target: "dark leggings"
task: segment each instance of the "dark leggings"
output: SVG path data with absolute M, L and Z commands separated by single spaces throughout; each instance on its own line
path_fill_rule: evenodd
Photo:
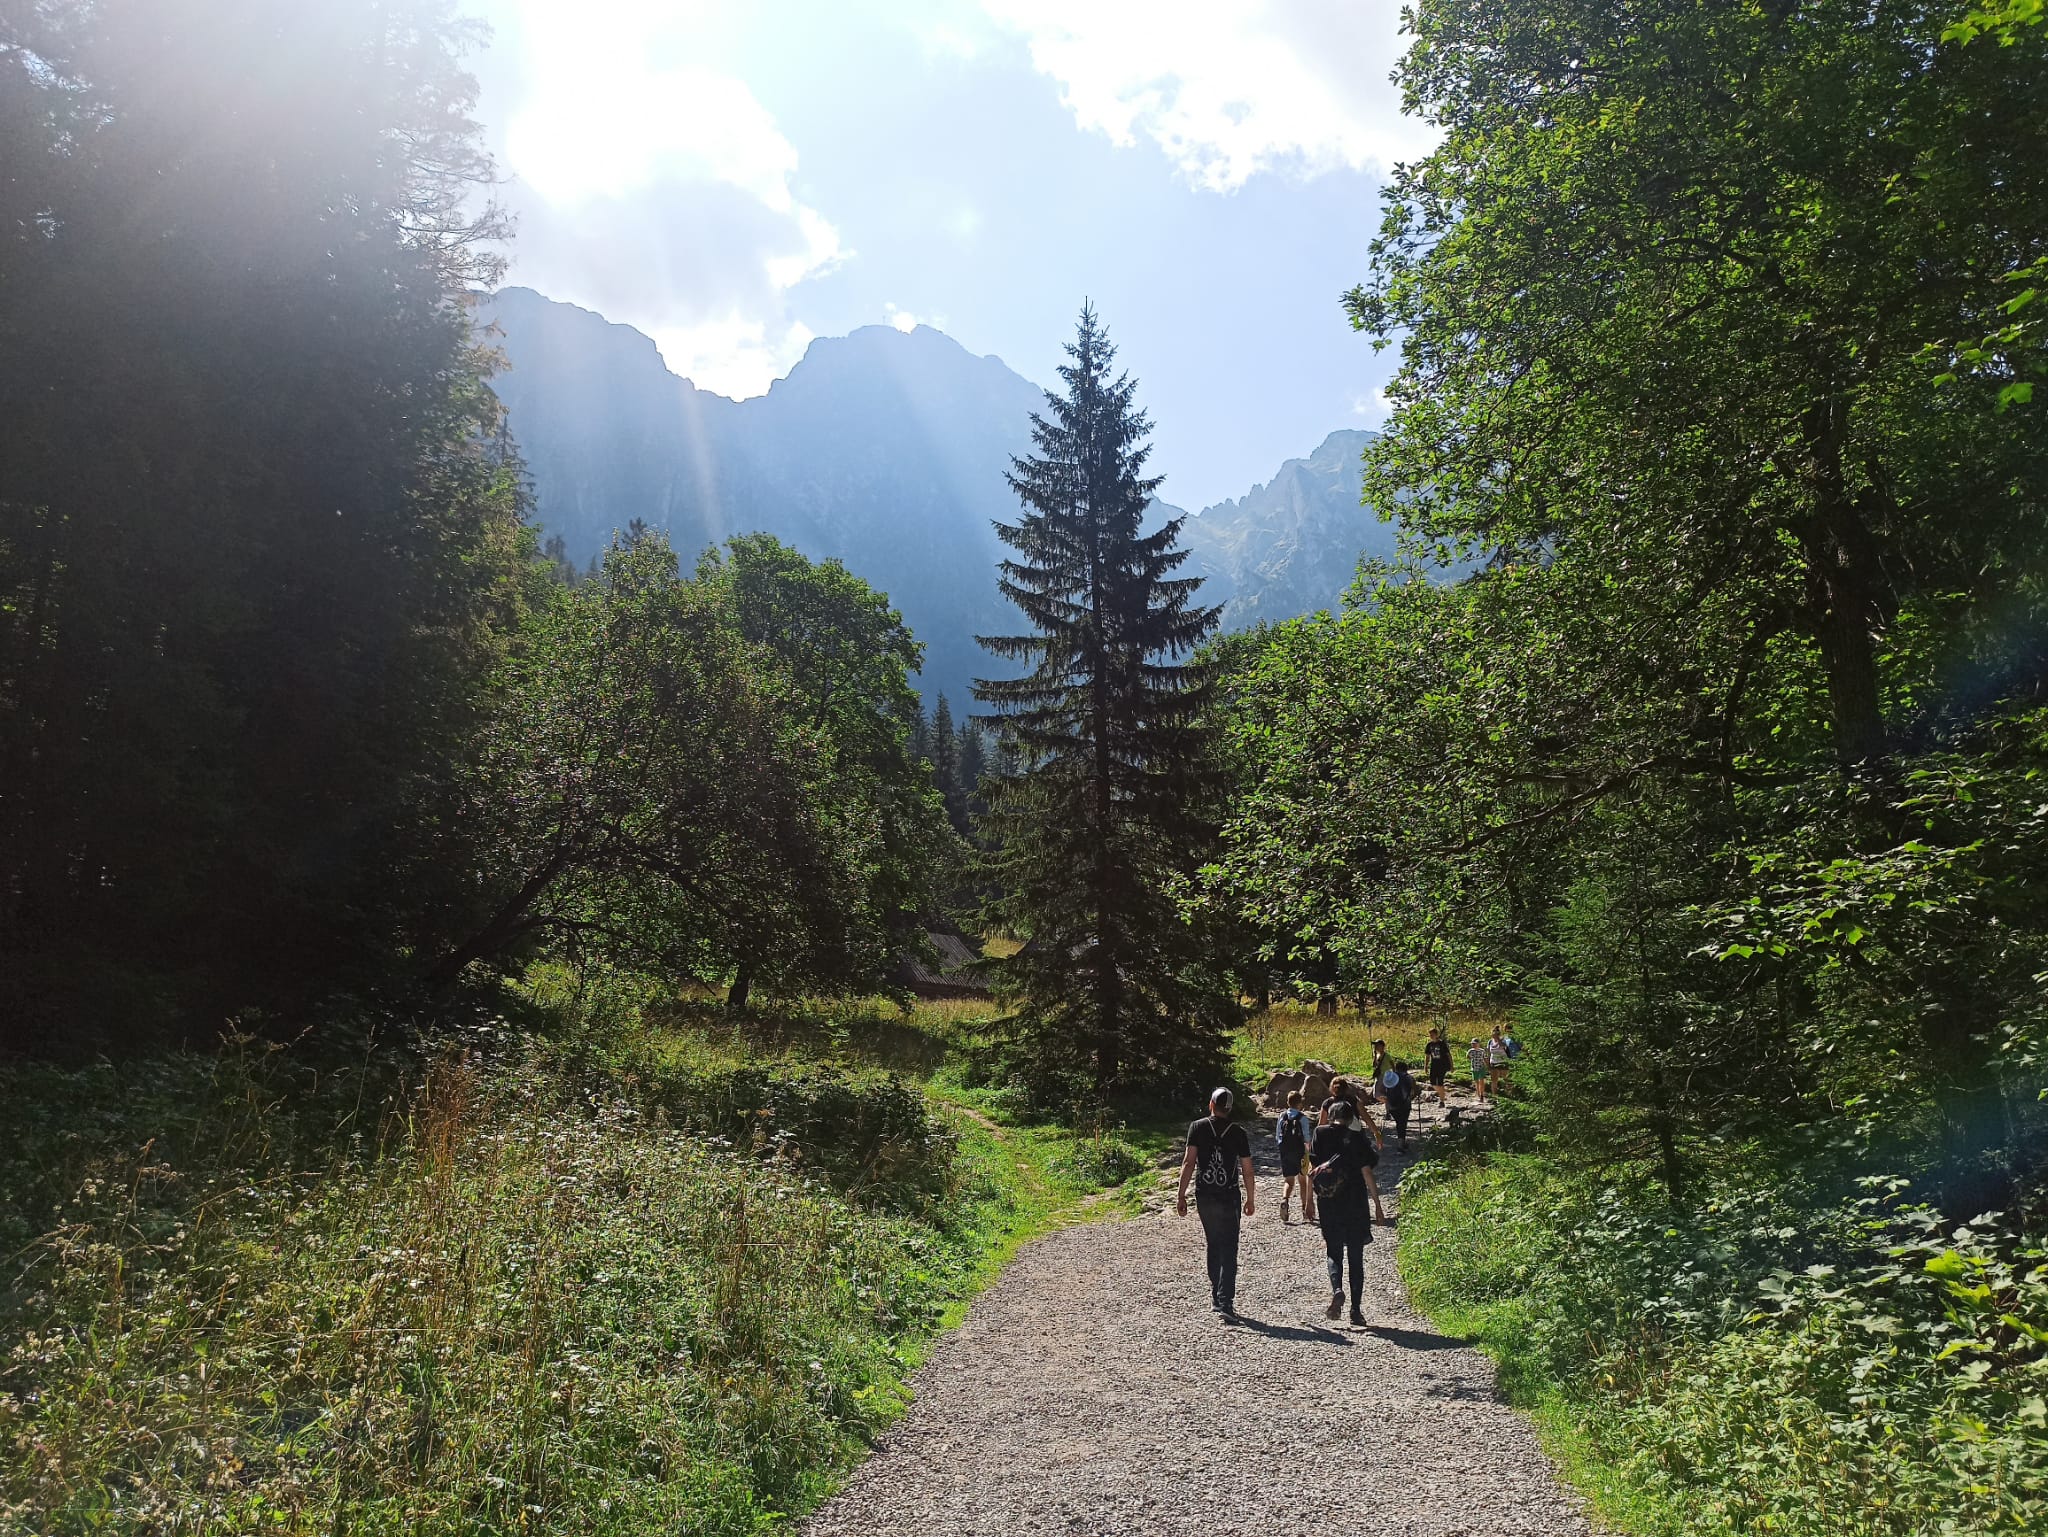
M 1242 1212 L 1235 1200 L 1197 1200 L 1197 1209 L 1206 1240 L 1208 1274 L 1215 1305 L 1227 1310 L 1233 1307 Z
M 1364 1276 L 1364 1247 L 1372 1241 L 1369 1223 L 1343 1221 L 1331 1226 L 1326 1213 L 1325 1239 L 1329 1288 L 1333 1293 L 1342 1292 L 1345 1268 L 1348 1261 L 1350 1282 L 1350 1298 L 1353 1309 L 1358 1309 L 1362 1299 Z

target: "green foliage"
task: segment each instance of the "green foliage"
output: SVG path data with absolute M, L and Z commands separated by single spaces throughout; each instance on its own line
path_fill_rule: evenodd
M 1403 572 L 1365 571 L 1345 615 L 1282 626 L 1228 649 L 1222 699 L 1235 797 L 1201 900 L 1256 946 L 1255 963 L 1295 991 L 1521 1004 L 1534 1057 L 1522 1072 L 1550 1148 L 1617 1173 L 1652 1160 L 1673 1192 L 1727 1134 L 1874 1146 L 1911 1128 L 1934 1136 L 1913 1167 L 1954 1216 L 2018 1205 L 2048 1146 L 2037 1098 L 2048 915 L 2038 896 L 2041 650 L 2048 417 L 1998 410 L 1991 385 L 1938 387 L 1917 355 L 2005 265 L 2048 246 L 2048 181 L 2012 129 L 2038 119 L 2041 33 L 2028 27 L 2008 49 L 1942 44 L 1951 17 L 1908 4 L 1730 12 L 1675 4 L 1625 13 L 1568 3 L 1531 10 L 1423 5 L 1403 81 L 1447 133 L 1436 153 L 1401 172 L 1354 318 L 1404 347 L 1394 422 L 1369 453 L 1368 498 L 1436 547 L 1486 552 L 1489 563 L 1447 590 Z
M 573 1015 L 523 1004 L 504 1017 L 470 1007 L 445 1041 L 408 1027 L 420 1050 L 370 1045 L 362 1027 L 335 1020 L 304 1046 L 145 1057 L 73 1071 L 25 1064 L 0 1069 L 0 1093 L 22 1112 L 0 1121 L 0 1239 L 14 1256 L 0 1301 L 0 1525 L 42 1531 L 343 1529 L 475 1533 L 769 1532 L 812 1505 L 906 1401 L 900 1384 L 928 1338 L 1014 1244 L 1059 1216 L 1084 1186 L 1033 1134 L 947 1128 L 914 1084 L 810 1056 L 764 1073 L 650 1019 L 646 984 L 596 978 Z M 506 1018 L 547 1026 L 546 1037 L 523 1037 Z
M 1503 1381 L 1520 1402 L 1558 1404 L 1597 1457 L 1650 1495 L 1669 1529 L 1724 1534 L 1785 1529 L 1876 1537 L 1938 1531 L 2027 1531 L 2048 1485 L 2048 1253 L 1991 1222 L 1944 1230 L 1893 1181 L 1866 1179 L 1864 1192 L 1824 1205 L 1791 1176 L 1745 1157 L 1687 1210 L 1601 1186 L 1522 1154 L 1427 1164 L 1404 1180 L 1402 1268 L 1420 1304 L 1448 1327 L 1476 1332 L 1502 1361 Z
M 757 980 L 787 994 L 807 988 L 875 990 L 928 897 L 932 873 L 944 852 L 942 810 L 908 755 L 903 721 L 917 649 L 885 601 L 833 562 L 820 566 L 760 535 L 738 540 L 685 580 L 664 540 L 651 534 L 615 547 L 594 579 L 550 592 L 500 669 L 469 774 L 457 785 L 421 879 L 469 860 L 459 884 L 475 926 L 450 939 L 437 968 L 448 979 L 474 960 L 519 958 L 544 941 L 677 977 L 736 978 L 734 1002 Z
M 5 8 L 0 23 L 0 437 L 0 911 L 0 973 L 16 984 L 0 1013 L 17 1044 L 43 1045 L 110 1028 L 82 980 L 107 964 L 136 976 L 154 1006 L 127 1028 L 139 1034 L 176 1012 L 294 996 L 357 967 L 389 965 L 408 906 L 385 876 L 405 846 L 414 787 L 448 762 L 469 723 L 469 696 L 528 585 L 517 466 L 503 450 L 485 354 L 469 331 L 469 290 L 494 278 L 500 219 L 477 195 L 491 177 L 459 60 L 476 36 L 442 0 L 387 4 L 80 0 Z
M 1826 693 L 1832 749 L 1848 763 L 1883 755 L 1899 724 L 1884 718 L 1878 646 L 1901 614 L 1938 596 L 1956 599 L 1951 664 L 1967 668 L 1979 621 L 2005 622 L 2042 558 L 2042 424 L 1999 411 L 2041 364 L 2040 337 L 1937 390 L 1924 352 L 1944 337 L 1984 333 L 2012 296 L 2004 277 L 2048 254 L 2048 102 L 2037 87 L 2048 59 L 2048 33 L 2028 28 L 2004 48 L 1941 42 L 1958 9 L 1915 0 L 1724 8 L 1671 0 L 1625 9 L 1577 0 L 1503 9 L 1446 1 L 1416 9 L 1416 43 L 1399 71 L 1409 107 L 1445 129 L 1439 149 L 1396 174 L 1371 276 L 1348 300 L 1356 325 L 1403 347 L 1391 429 L 1371 448 L 1366 498 L 1435 536 L 1514 556 L 1592 562 L 1629 613 L 1683 663 L 1702 624 L 1728 627 L 1747 654 L 1781 633 L 1810 645 Z
M 1001 893 L 991 916 L 1031 942 L 996 968 L 1019 1005 L 998 1031 L 1002 1052 L 1043 1103 L 1072 1104 L 1085 1094 L 1170 1083 L 1183 1092 L 1217 1065 L 1236 1001 L 1196 931 L 1177 910 L 1173 889 L 1191 870 L 1206 839 L 1214 785 L 1206 669 L 1181 662 L 1216 624 L 1216 610 L 1194 604 L 1199 580 L 1171 576 L 1185 560 L 1176 519 L 1149 536 L 1140 529 L 1160 480 L 1146 477 L 1148 418 L 1134 406 L 1135 380 L 1111 373 L 1115 355 L 1092 310 L 1084 307 L 1063 377 L 1067 393 L 1046 396 L 1050 414 L 1032 416 L 1038 456 L 1017 461 L 1010 481 L 1027 509 L 1021 521 L 997 529 L 1017 557 L 1003 561 L 1000 588 L 1033 628 L 1031 634 L 983 639 L 997 655 L 1032 664 L 1024 678 L 976 684 L 1013 762 L 987 780 L 989 867 Z

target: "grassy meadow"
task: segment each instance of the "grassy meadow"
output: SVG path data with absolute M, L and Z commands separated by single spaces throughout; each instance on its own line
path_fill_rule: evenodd
M 736 1023 L 706 1003 L 544 967 L 524 987 L 420 1033 L 341 1022 L 291 1047 L 244 1038 L 220 1053 L 175 1052 L 70 1070 L 26 1064 L 0 1068 L 0 1095 L 19 1110 L 0 1133 L 0 1530 L 64 1532 L 751 1533 L 780 1529 L 819 1500 L 906 1402 L 903 1381 L 929 1344 L 1026 1237 L 1116 1204 L 1115 1192 L 1155 1155 L 1104 1127 L 1082 1133 L 1017 1123 L 1000 1092 L 962 1083 L 948 1046 L 972 1005 L 767 1010 Z
M 1431 1027 L 1444 1027 L 1454 1049 L 1454 1078 L 1465 1075 L 1464 1048 L 1471 1037 L 1488 1035 L 1499 1016 L 1463 1010 L 1421 1011 L 1363 1010 L 1347 1007 L 1332 1015 L 1318 1015 L 1312 1003 L 1281 1001 L 1251 1015 L 1235 1042 L 1233 1068 L 1242 1082 L 1261 1085 L 1273 1070 L 1298 1069 L 1304 1060 L 1325 1061 L 1341 1072 L 1362 1071 L 1371 1065 L 1373 1040 L 1385 1038 L 1391 1058 L 1407 1061 L 1419 1079 L 1423 1077 L 1423 1047 Z

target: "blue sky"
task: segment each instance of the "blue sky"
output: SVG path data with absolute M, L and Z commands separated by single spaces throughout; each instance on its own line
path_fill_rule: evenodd
M 480 110 L 507 181 L 501 197 L 520 221 L 511 279 L 653 334 L 673 370 L 730 396 L 760 393 L 799 358 L 808 339 L 869 324 L 925 322 L 1048 383 L 1084 295 L 1102 311 L 1156 421 L 1154 463 L 1169 499 L 1193 508 L 1240 493 L 1337 427 L 1377 425 L 1390 360 L 1348 329 L 1337 296 L 1362 275 L 1384 167 L 1428 150 L 1428 130 L 1402 116 L 1388 73 L 1402 46 L 1393 0 L 676 0 L 466 0 L 495 31 L 490 50 L 471 61 L 482 87 Z

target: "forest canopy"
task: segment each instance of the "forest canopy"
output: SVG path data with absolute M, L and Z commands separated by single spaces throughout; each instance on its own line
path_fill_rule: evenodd
M 1546 1138 L 1605 1169 L 1647 1159 L 1676 1198 L 1723 1136 L 1853 1124 L 1877 1157 L 1920 1163 L 1959 1216 L 2013 1201 L 2040 1167 L 2048 928 L 2037 786 L 2048 767 L 2048 417 L 2030 389 L 2048 368 L 2040 333 L 2000 328 L 2033 302 L 2025 277 L 2048 253 L 2048 78 L 2038 26 L 1972 44 L 1947 8 L 1910 3 L 1717 8 L 1673 1 L 1646 6 L 1423 4 L 1400 78 L 1409 107 L 1444 130 L 1435 152 L 1395 173 L 1367 275 L 1345 301 L 1356 327 L 1400 355 L 1389 428 L 1367 451 L 1367 501 L 1407 525 L 1419 555 L 1477 557 L 1481 568 L 1448 588 L 1406 568 L 1364 572 L 1344 614 L 1282 625 L 1228 651 L 1232 815 L 1204 898 L 1259 936 L 1258 958 L 1302 986 L 1393 1000 L 1516 1000 L 1537 1062 L 1534 1112 Z
M 306 1007 L 334 990 L 445 985 L 471 963 L 514 966 L 548 946 L 723 986 L 872 990 L 883 985 L 960 846 L 911 739 L 919 649 L 887 602 L 848 571 L 750 535 L 691 571 L 636 522 L 590 579 L 539 547 L 522 471 L 488 380 L 498 361 L 471 318 L 475 294 L 498 279 L 504 238 L 463 59 L 481 36 L 448 2 L 79 0 L 0 7 L 0 648 L 0 1012 L 11 1044 L 72 1049 Z

